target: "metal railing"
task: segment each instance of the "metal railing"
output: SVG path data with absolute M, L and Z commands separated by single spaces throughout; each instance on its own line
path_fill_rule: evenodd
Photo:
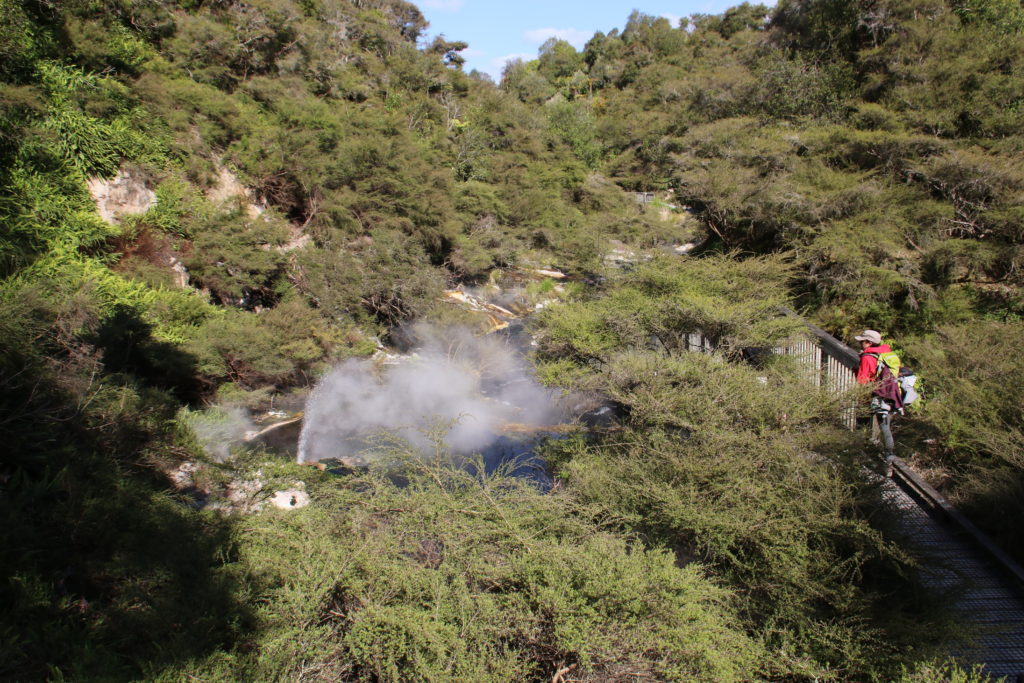
M 823 386 L 833 393 L 842 394 L 850 390 L 856 382 L 856 372 L 859 365 L 859 353 L 821 329 L 801 319 L 813 338 L 800 340 L 774 349 L 776 354 L 794 356 L 805 369 L 809 380 L 816 386 Z M 851 402 L 841 409 L 841 420 L 850 429 L 856 429 L 856 404 Z M 782 309 L 785 314 L 799 318 L 796 313 L 788 309 Z

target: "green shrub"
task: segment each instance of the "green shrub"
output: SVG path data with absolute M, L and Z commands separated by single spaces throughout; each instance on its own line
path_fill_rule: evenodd
M 591 521 L 593 513 L 567 494 L 547 495 L 522 482 L 504 477 L 479 477 L 440 466 L 409 464 L 397 472 L 408 482 L 402 489 L 377 476 L 319 481 L 313 507 L 287 516 L 271 513 L 245 519 L 241 533 L 246 539 L 238 567 L 265 600 L 258 611 L 261 626 L 226 666 L 222 655 L 167 673 L 166 679 L 188 674 L 220 680 L 286 680 L 313 668 L 342 679 L 495 681 L 547 679 L 566 666 L 577 675 L 608 678 L 639 671 L 661 680 L 746 680 L 760 663 L 761 650 L 738 629 L 729 596 L 706 579 L 698 566 L 679 569 L 668 552 L 647 550 Z
M 237 600 L 231 577 L 220 571 L 217 554 L 228 526 L 223 520 L 204 518 L 166 493 L 166 480 L 152 465 L 191 456 L 170 427 L 177 401 L 157 386 L 168 378 L 145 364 L 148 352 L 169 368 L 179 354 L 172 346 L 157 347 L 129 311 L 118 321 L 99 321 L 89 292 L 75 289 L 52 296 L 38 288 L 20 288 L 7 281 L 0 292 L 0 407 L 5 417 L 5 442 L 11 450 L 0 467 L 3 494 L 0 498 L 0 537 L 7 551 L 2 557 L 0 631 L 7 635 L 0 645 L 0 676 L 19 680 L 129 678 L 141 675 L 143 661 L 155 664 L 198 656 L 205 646 L 229 644 L 234 629 L 245 622 L 246 607 Z
M 920 338 L 907 345 L 909 352 L 918 360 L 928 391 L 928 404 L 924 418 L 938 429 L 948 454 L 944 460 L 959 473 L 953 492 L 956 499 L 986 530 L 999 540 L 1000 545 L 1020 558 L 1024 540 L 1021 535 L 1024 506 L 1020 494 L 1024 485 L 1024 393 L 1024 366 L 1018 349 L 1024 323 L 974 322 L 970 324 L 939 328 L 935 334 Z
M 733 256 L 718 256 L 689 261 L 667 256 L 660 256 L 621 277 L 605 296 L 592 301 L 570 304 L 545 311 L 540 317 L 541 333 L 539 339 L 542 350 L 549 355 L 573 357 L 581 361 L 603 360 L 620 348 L 645 348 L 653 337 L 660 349 L 671 355 L 687 350 L 687 333 L 701 332 L 726 354 L 737 355 L 744 346 L 772 346 L 795 331 L 799 324 L 780 315 L 779 307 L 785 303 L 784 283 L 790 271 L 780 258 L 739 259 Z M 774 281 L 778 287 L 767 284 Z
M 813 676 L 841 679 L 886 678 L 898 672 L 906 652 L 940 654 L 935 641 L 957 635 L 952 618 L 933 612 L 931 598 L 916 599 L 907 582 L 914 563 L 883 530 L 888 526 L 875 490 L 859 472 L 857 438 L 836 424 L 836 400 L 811 390 L 803 378 L 783 366 L 762 371 L 736 366 L 696 353 L 680 358 L 633 353 L 616 360 L 584 386 L 597 386 L 627 410 L 629 427 L 603 436 L 552 443 L 546 454 L 558 473 L 582 499 L 605 507 L 627 530 L 641 534 L 648 542 L 673 548 L 681 559 L 703 561 L 743 596 L 742 608 L 754 632 L 776 656 L 766 677 Z M 904 623 L 907 614 L 920 614 L 921 626 Z
M 285 241 L 288 234 L 282 220 L 273 215 L 248 216 L 241 207 L 233 211 L 213 217 L 208 222 L 196 226 L 190 253 L 183 259 L 196 286 L 208 289 L 216 303 L 250 309 L 275 303 L 279 294 L 277 286 L 282 275 L 286 258 L 279 248 Z
M 248 390 L 254 390 L 269 384 L 282 388 L 289 382 L 308 383 L 319 364 L 332 350 L 344 357 L 345 344 L 330 331 L 324 321 L 302 301 L 292 298 L 276 307 L 257 314 L 239 311 L 228 311 L 208 318 L 192 331 L 186 348 L 196 356 L 199 372 L 216 381 L 228 380 Z
M 49 61 L 38 63 L 39 78 L 49 97 L 50 105 L 48 115 L 41 125 L 55 134 L 56 148 L 64 159 L 82 173 L 106 176 L 113 175 L 123 159 L 140 159 L 144 157 L 161 157 L 163 151 L 160 139 L 149 136 L 141 124 L 143 119 L 142 113 L 116 101 L 124 98 L 123 88 L 115 81 L 85 74 L 81 70 Z M 106 97 L 114 101 L 119 114 L 107 120 L 91 115 L 80 108 L 80 99 L 96 90 L 103 92 L 104 88 Z
M 347 247 L 339 248 L 332 245 L 322 250 L 303 252 L 299 258 L 301 278 L 298 286 L 329 319 L 337 321 L 347 318 L 364 319 L 386 326 L 394 325 L 413 318 L 427 310 L 439 300 L 445 284 L 440 272 L 424 263 L 427 258 L 420 247 L 397 234 L 379 230 L 367 238 L 355 241 Z
M 958 662 L 948 661 L 938 661 L 934 662 L 927 662 L 914 667 L 912 671 L 906 671 L 897 679 L 899 683 L 928 683 L 932 681 L 942 681 L 946 683 L 985 683 L 991 680 L 991 676 L 979 665 L 968 668 Z

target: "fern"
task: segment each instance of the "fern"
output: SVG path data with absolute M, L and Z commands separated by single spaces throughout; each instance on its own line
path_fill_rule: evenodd
M 167 154 L 162 140 L 148 136 L 139 126 L 145 119 L 144 113 L 137 109 L 130 109 L 107 121 L 85 114 L 77 105 L 76 98 L 88 90 L 102 90 L 119 91 L 120 85 L 110 80 L 85 73 L 79 69 L 60 65 L 53 62 L 43 61 L 38 65 L 38 75 L 49 98 L 49 111 L 42 124 L 44 128 L 54 132 L 56 139 L 55 145 L 58 155 L 80 172 L 89 175 L 111 176 L 116 171 L 123 159 L 137 159 L 160 160 Z

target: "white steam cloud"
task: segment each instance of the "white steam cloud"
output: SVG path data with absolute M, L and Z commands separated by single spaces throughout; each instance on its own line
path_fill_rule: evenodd
M 493 335 L 479 339 L 467 333 L 447 331 L 443 338 L 435 334 L 425 335 L 421 328 L 418 335 L 431 337 L 415 354 L 396 366 L 378 369 L 369 361 L 349 360 L 325 375 L 308 399 L 299 444 L 298 461 L 303 462 L 354 457 L 367 449 L 367 441 L 382 434 L 394 435 L 425 451 L 434 447 L 427 433 L 442 428 L 444 444 L 455 454 L 483 453 L 502 439 L 501 427 L 509 422 L 540 427 L 558 420 L 551 393 L 534 381 L 522 359 L 506 339 Z
M 182 421 L 190 427 L 198 442 L 207 454 L 217 462 L 224 462 L 230 455 L 230 450 L 232 446 L 243 442 L 246 436 L 255 430 L 255 426 L 242 409 L 235 407 L 216 407 L 209 410 L 192 412 L 184 411 L 181 415 Z

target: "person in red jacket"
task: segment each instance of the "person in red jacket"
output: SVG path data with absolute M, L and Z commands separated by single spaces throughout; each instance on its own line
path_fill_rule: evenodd
M 892 463 L 895 456 L 894 449 L 894 441 L 891 429 L 892 412 L 898 407 L 878 396 L 872 396 L 870 409 L 872 414 L 872 441 L 877 443 L 879 432 L 882 438 L 887 477 L 892 475 Z M 878 358 L 878 354 L 891 352 L 889 344 L 883 344 L 880 333 L 869 329 L 854 337 L 861 345 L 860 363 L 856 375 L 856 381 L 861 384 L 870 384 L 876 381 Z

